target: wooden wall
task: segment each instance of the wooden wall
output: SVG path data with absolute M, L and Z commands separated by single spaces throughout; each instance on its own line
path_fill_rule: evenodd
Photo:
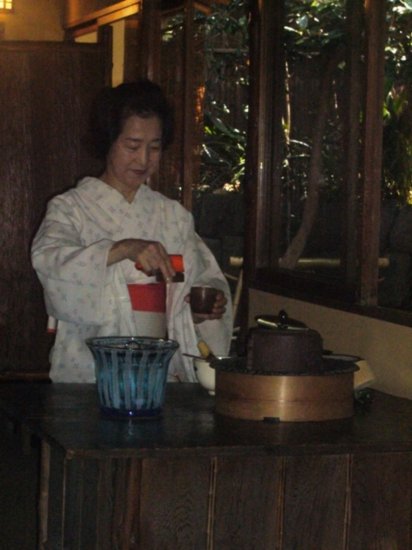
M 409 518 L 411 513 L 411 456 L 410 452 L 283 455 L 272 453 L 241 456 L 228 454 L 209 457 L 192 453 L 191 458 L 169 454 L 142 459 L 118 455 L 102 457 L 88 456 L 64 458 L 61 450 L 46 445 L 47 466 L 50 470 L 48 524 L 44 525 L 44 548 L 73 548 L 111 550 L 115 548 L 226 550 L 405 550 L 411 547 Z
M 64 34 L 62 25 L 64 6 L 63 4 L 65 0 L 34 0 L 19 0 L 15 2 L 15 10 L 12 14 L 0 13 L 0 23 L 3 29 L 1 39 L 6 41 L 17 40 L 52 41 L 60 41 L 64 39 Z
M 5 370 L 20 371 L 47 370 L 50 340 L 46 335 L 46 315 L 43 304 L 42 290 L 30 262 L 30 243 L 44 214 L 47 200 L 53 195 L 73 185 L 80 176 L 97 170 L 97 166 L 87 153 L 82 140 L 85 134 L 90 103 L 96 92 L 103 84 L 104 72 L 103 68 L 104 58 L 98 45 L 79 45 L 64 43 L 9 42 L 0 45 L 0 188 L 2 198 L 0 206 L 0 373 Z

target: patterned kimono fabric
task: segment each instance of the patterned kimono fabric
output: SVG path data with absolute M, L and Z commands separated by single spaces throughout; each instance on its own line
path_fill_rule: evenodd
M 77 187 L 49 201 L 47 212 L 32 244 L 32 263 L 43 286 L 47 312 L 56 322 L 55 343 L 51 353 L 51 377 L 54 382 L 91 382 L 95 380 L 93 359 L 84 339 L 95 336 L 121 335 L 169 337 L 178 341 L 180 348 L 173 358 L 169 369 L 169 380 L 196 381 L 191 358 L 184 357 L 181 353 L 198 354 L 197 343 L 199 337 L 206 340 L 215 354 L 226 355 L 229 351 L 233 322 L 229 287 L 213 255 L 194 230 L 193 217 L 177 201 L 173 201 L 143 185 L 139 189 L 132 203 L 128 203 L 120 193 L 97 178 L 88 177 L 80 181 Z M 128 238 L 136 238 L 161 242 L 169 254 L 183 255 L 185 273 L 184 282 L 165 284 L 147 276 L 128 259 L 107 267 L 108 253 L 114 242 Z M 185 300 L 191 286 L 206 284 L 222 289 L 228 300 L 227 310 L 222 320 L 206 321 L 194 326 L 189 305 Z M 136 285 L 147 285 L 137 289 Z

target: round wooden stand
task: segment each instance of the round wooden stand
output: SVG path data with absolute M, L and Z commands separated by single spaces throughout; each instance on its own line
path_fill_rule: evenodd
M 254 420 L 276 419 L 287 422 L 318 421 L 340 419 L 351 417 L 354 411 L 353 395 L 354 383 L 354 372 L 357 368 L 352 368 L 329 374 L 309 375 L 268 375 L 262 374 L 216 370 L 216 404 L 215 409 L 217 413 L 234 418 Z

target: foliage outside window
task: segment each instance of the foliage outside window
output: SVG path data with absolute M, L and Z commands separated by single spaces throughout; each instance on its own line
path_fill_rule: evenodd
M 200 11 L 195 11 L 195 40 L 199 54 L 196 66 L 197 97 L 198 113 L 196 117 L 202 132 L 199 159 L 199 174 L 197 180 L 193 182 L 193 193 L 211 193 L 218 190 L 239 190 L 244 175 L 248 100 L 248 40 L 247 5 L 244 0 L 233 0 L 227 4 L 213 3 L 211 14 L 205 14 Z M 165 20 L 163 31 L 163 41 L 165 48 L 178 50 L 182 45 L 183 16 L 179 14 Z
M 412 186 L 412 57 L 411 53 L 412 43 L 412 1 L 388 0 L 388 39 L 385 51 L 386 57 L 385 82 L 384 126 L 384 155 L 383 164 L 384 198 L 395 198 L 402 203 L 412 202 L 411 190 Z
M 412 179 L 412 102 L 411 98 L 412 74 L 412 0 L 389 0 L 387 14 L 388 31 L 387 44 L 385 50 L 385 102 L 383 106 L 384 132 L 384 152 L 382 189 L 384 197 L 395 197 L 406 203 L 410 198 Z M 309 61 L 318 58 L 325 52 L 327 57 L 345 43 L 345 4 L 340 0 L 303 1 L 289 0 L 287 4 L 286 43 L 290 60 L 302 59 Z M 324 164 L 324 179 L 328 179 L 328 187 L 331 192 L 336 192 L 342 179 L 341 167 L 337 164 L 335 158 L 337 143 L 341 138 L 338 118 L 327 130 L 324 140 L 323 160 Z M 303 141 L 287 139 L 287 158 L 308 158 L 309 140 Z M 334 89 L 334 106 L 339 114 L 339 97 Z M 338 73 L 336 79 L 338 91 L 343 82 Z M 285 134 L 290 135 L 289 121 L 285 121 Z M 307 180 L 307 173 L 298 170 L 296 174 Z M 308 184 L 303 184 L 303 195 Z M 342 70 L 344 66 L 342 61 L 338 69 Z
M 344 45 L 346 40 L 345 2 L 337 0 L 303 1 L 287 0 L 286 5 L 285 41 L 286 49 L 286 100 L 284 122 L 285 150 L 282 177 L 282 236 L 280 266 L 304 271 L 322 277 L 339 280 L 344 276 L 340 258 L 343 250 L 342 233 L 346 174 L 344 152 L 346 106 Z M 387 4 L 387 37 L 385 51 L 385 90 L 382 110 L 383 124 L 383 154 L 381 187 L 382 205 L 381 239 L 380 252 L 384 268 L 380 270 L 379 303 L 386 306 L 412 309 L 412 236 L 412 211 L 410 206 L 412 183 L 412 109 L 411 97 L 412 81 L 412 28 L 411 23 L 412 1 L 392 0 Z M 321 136 L 313 135 L 325 101 L 330 101 Z M 321 87 L 331 61 L 334 65 L 329 84 L 329 95 L 322 95 Z M 321 152 L 317 167 L 312 174 L 315 139 L 321 139 Z M 303 225 L 307 231 L 302 235 Z
M 239 190 L 244 175 L 246 146 L 246 134 L 248 103 L 247 89 L 248 85 L 248 31 L 246 7 L 244 0 L 234 0 L 227 5 L 216 6 L 212 14 L 203 18 L 202 27 L 205 38 L 204 46 L 205 58 L 205 89 L 204 122 L 204 139 L 202 147 L 201 186 L 213 190 L 224 188 L 228 190 Z
M 344 175 L 343 164 L 343 141 L 344 123 L 341 117 L 345 98 L 342 93 L 344 82 L 343 46 L 345 38 L 345 8 L 343 2 L 335 0 L 323 2 L 286 2 L 286 19 L 284 31 L 286 58 L 286 102 L 283 119 L 285 149 L 282 176 L 282 217 L 283 221 L 280 266 L 288 268 L 296 268 L 302 256 L 331 258 L 339 256 L 341 228 L 339 216 L 332 215 L 332 225 L 326 231 L 323 223 L 327 211 L 336 210 L 336 205 L 341 201 Z M 321 154 L 318 159 L 314 157 L 316 140 L 320 141 Z M 298 234 L 304 220 L 308 231 L 303 234 Z

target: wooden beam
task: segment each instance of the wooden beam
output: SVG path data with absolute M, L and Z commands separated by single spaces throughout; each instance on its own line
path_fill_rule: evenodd
M 117 10 L 97 18 L 97 22 L 99 26 L 107 25 L 126 18 L 136 14 L 140 12 L 140 8 L 137 4 L 128 7 L 121 10 Z
M 184 4 L 185 4 L 184 0 L 162 0 L 161 4 L 162 10 L 167 10 L 181 8 L 179 9 L 184 9 Z M 194 4 L 202 4 L 206 8 L 213 9 L 213 5 L 218 4 L 224 5 L 228 5 L 232 0 L 194 0 Z
M 73 40 L 79 37 L 84 35 L 93 33 L 98 31 L 98 24 L 96 23 L 91 23 L 91 24 L 80 27 L 73 30 L 68 31 L 66 30 L 65 40 Z
M 209 14 L 213 11 L 208 3 L 200 2 L 196 2 L 195 0 L 194 5 L 195 10 L 197 10 L 205 14 L 206 15 L 211 15 Z
M 108 19 L 117 20 L 129 16 L 124 14 L 129 12 L 130 9 L 134 9 L 136 14 L 140 10 L 141 4 L 141 0 L 124 0 L 105 8 L 92 11 L 80 17 L 71 20 L 66 18 L 63 25 L 64 29 L 68 30 L 73 28 L 85 26 L 89 25 L 93 22 L 97 22 L 98 19 L 104 20 Z
M 198 1 L 194 0 L 194 8 L 200 11 L 206 15 L 212 14 L 214 10 L 214 4 L 228 5 L 231 0 L 200 0 Z M 177 0 L 162 0 L 162 14 L 165 15 L 171 16 L 184 10 L 184 2 Z
M 297 263 L 297 269 L 316 269 L 320 268 L 335 269 L 341 267 L 342 263 L 340 258 L 300 258 Z M 378 267 L 383 269 L 384 268 L 388 268 L 390 264 L 389 258 L 383 257 L 378 259 Z

